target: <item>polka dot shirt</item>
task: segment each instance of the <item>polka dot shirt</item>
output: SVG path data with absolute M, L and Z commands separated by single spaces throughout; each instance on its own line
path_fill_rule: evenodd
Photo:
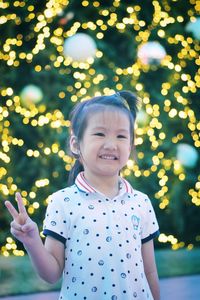
M 74 185 L 70 187 L 60 190 L 52 195 L 52 199 L 48 206 L 44 223 L 44 234 L 51 236 L 61 241 L 65 246 L 65 265 L 63 273 L 63 280 L 59 299 L 66 300 L 85 299 L 94 300 L 129 300 L 133 299 L 138 300 L 153 300 L 153 298 L 145 276 L 141 251 L 141 245 L 159 235 L 158 225 L 153 208 L 149 199 L 146 195 L 133 189 L 129 183 L 124 179 L 120 177 L 120 192 L 115 198 L 111 199 L 107 198 L 87 183 L 82 172 L 77 177 Z

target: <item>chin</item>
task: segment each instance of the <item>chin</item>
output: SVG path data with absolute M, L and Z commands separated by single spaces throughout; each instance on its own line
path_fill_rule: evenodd
M 113 177 L 118 176 L 118 175 L 120 171 L 114 172 L 108 172 L 104 171 L 106 172 L 101 172 L 101 175 L 99 172 L 99 175 L 107 177 Z

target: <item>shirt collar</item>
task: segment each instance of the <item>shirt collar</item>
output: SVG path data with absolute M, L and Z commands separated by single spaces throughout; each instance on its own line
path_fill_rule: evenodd
M 98 193 L 98 191 L 90 185 L 87 181 L 84 176 L 84 172 L 80 172 L 76 178 L 75 183 L 79 190 L 80 190 L 86 193 Z M 120 190 L 119 194 L 126 193 L 133 193 L 133 189 L 129 182 L 123 178 L 121 177 L 119 177 L 120 183 Z

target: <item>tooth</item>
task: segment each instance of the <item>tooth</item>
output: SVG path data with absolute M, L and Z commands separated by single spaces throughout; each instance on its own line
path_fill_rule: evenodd
M 117 158 L 114 156 L 104 155 L 100 156 L 104 159 L 116 160 L 115 159 Z

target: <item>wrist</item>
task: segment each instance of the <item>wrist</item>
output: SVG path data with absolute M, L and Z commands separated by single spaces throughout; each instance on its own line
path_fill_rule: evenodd
M 25 249 L 28 253 L 31 253 L 36 251 L 40 249 L 41 246 L 43 246 L 43 243 L 41 238 L 38 233 L 38 236 L 33 239 L 32 239 L 29 241 L 23 242 L 23 245 Z

